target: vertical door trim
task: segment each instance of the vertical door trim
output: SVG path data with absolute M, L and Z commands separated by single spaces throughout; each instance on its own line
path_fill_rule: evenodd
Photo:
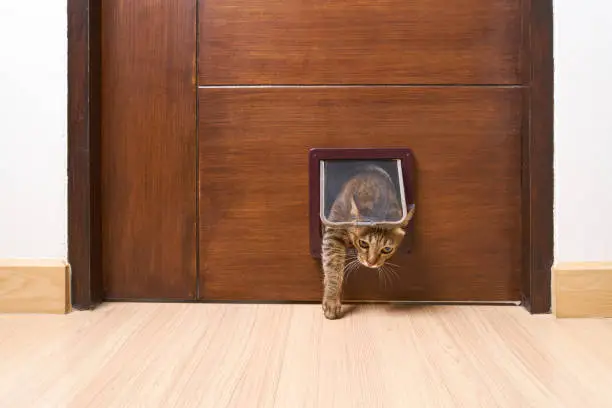
M 103 300 L 101 244 L 99 143 L 101 130 L 100 116 L 101 0 L 68 0 L 68 258 L 72 272 L 72 301 L 76 309 L 92 309 Z M 522 191 L 522 288 L 523 305 L 532 313 L 550 313 L 551 295 L 551 269 L 553 262 L 553 149 L 554 137 L 553 90 L 554 84 L 552 30 L 553 26 L 552 0 L 523 0 L 523 37 L 522 47 L 524 83 L 528 86 L 525 95 L 525 106 L 522 137 L 523 154 Z
M 554 77 L 553 42 L 553 0 L 523 0 L 523 32 L 522 55 L 524 59 L 522 66 L 524 83 L 528 85 L 525 92 L 522 140 L 522 246 L 522 296 L 523 304 L 532 314 L 549 313 L 551 308 L 551 270 L 554 259 L 554 228 L 553 211 L 554 189 Z
M 101 218 L 99 209 L 100 197 L 100 165 L 99 161 L 100 145 L 101 55 L 101 0 L 68 0 L 68 205 L 68 259 L 71 269 L 71 295 L 73 307 L 77 309 L 92 309 L 103 300 L 103 290 L 101 248 Z

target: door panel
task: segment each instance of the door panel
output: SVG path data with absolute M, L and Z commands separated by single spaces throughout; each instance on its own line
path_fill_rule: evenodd
M 275 87 L 271 88 L 204 88 L 199 90 L 200 112 L 200 270 L 201 300 L 320 300 L 321 284 L 320 265 L 308 255 L 308 149 L 314 147 L 411 147 L 414 151 L 417 163 L 416 212 L 412 255 L 395 255 L 393 262 L 399 265 L 400 280 L 385 288 L 379 285 L 376 275 L 366 270 L 350 275 L 345 298 L 365 300 L 498 301 L 519 300 L 520 234 L 521 88 L 442 87 Z
M 104 0 L 102 6 L 102 117 L 101 162 L 102 186 L 101 199 L 104 285 L 107 298 L 140 299 L 194 299 L 196 294 L 196 117 L 195 57 L 196 45 L 196 0 L 164 1 L 144 0 L 138 1 Z
M 521 0 L 468 0 L 452 5 L 446 0 L 392 0 L 376 1 L 354 0 L 206 0 L 200 4 L 200 85 L 281 84 L 515 84 L 520 82 Z

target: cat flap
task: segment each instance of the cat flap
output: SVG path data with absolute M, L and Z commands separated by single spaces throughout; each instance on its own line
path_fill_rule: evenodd
M 339 160 L 320 160 L 320 217 L 323 224 L 329 226 L 403 226 L 410 218 L 413 208 L 407 208 L 401 160 L 397 159 L 353 160 L 343 159 Z

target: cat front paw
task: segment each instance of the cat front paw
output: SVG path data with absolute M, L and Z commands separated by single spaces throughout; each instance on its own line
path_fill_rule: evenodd
M 341 317 L 341 301 L 338 299 L 324 299 L 322 305 L 324 315 L 327 319 L 332 320 L 337 319 Z

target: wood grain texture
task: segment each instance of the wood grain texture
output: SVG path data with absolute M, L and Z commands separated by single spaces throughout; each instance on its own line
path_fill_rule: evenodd
M 582 263 L 562 263 L 553 267 L 553 283 L 552 287 L 553 303 L 553 313 L 558 317 L 568 318 L 603 317 L 612 318 L 612 262 L 584 262 Z
M 193 299 L 195 295 L 196 269 L 196 97 L 195 78 L 196 26 L 196 0 L 165 2 L 150 0 L 135 2 L 111 0 L 103 2 L 102 12 L 104 24 L 102 42 L 103 122 L 101 152 L 102 181 L 103 261 L 106 298 L 128 298 Z
M 32 313 L 65 314 L 70 310 L 70 278 L 69 269 L 65 262 L 58 260 L 39 260 L 29 259 L 27 260 L 0 260 L 0 313 Z
M 72 301 L 77 309 L 90 309 L 102 301 L 103 295 L 101 260 L 100 171 L 100 144 L 101 78 L 100 74 L 101 50 L 101 19 L 100 0 L 68 0 L 68 191 L 68 259 L 72 267 Z
M 107 408 L 112 407 L 322 407 L 329 408 L 368 407 L 402 408 L 511 407 L 608 407 L 612 399 L 611 374 L 612 319 L 555 319 L 551 316 L 531 316 L 520 307 L 417 307 L 367 306 L 355 308 L 346 318 L 332 322 L 324 321 L 319 305 L 108 304 L 93 312 L 78 312 L 65 316 L 0 316 L 0 400 L 5 407 Z
M 200 132 L 200 220 L 201 298 L 220 300 L 319 300 L 321 285 L 320 265 L 309 256 L 308 217 L 308 150 L 313 147 L 408 147 L 413 149 L 417 163 L 416 208 L 413 249 L 412 255 L 394 257 L 393 262 L 400 265 L 401 280 L 384 288 L 372 272 L 362 271 L 351 276 L 346 294 L 347 299 L 515 301 L 520 299 L 520 229 L 521 91 L 515 88 L 375 87 L 299 88 L 200 89 Z
M 451 7 L 446 0 L 417 1 L 413 0 L 356 1 L 352 0 L 271 0 L 207 0 L 200 6 L 200 85 L 257 84 L 515 84 L 521 82 L 521 0 L 470 0 Z
M 554 191 L 554 80 L 553 41 L 553 7 L 552 0 L 530 1 L 526 11 L 529 22 L 529 66 L 528 87 L 524 96 L 524 129 L 522 177 L 523 245 L 523 295 L 525 306 L 533 313 L 549 313 L 551 306 L 551 270 L 554 260 L 554 226 L 553 213 Z

